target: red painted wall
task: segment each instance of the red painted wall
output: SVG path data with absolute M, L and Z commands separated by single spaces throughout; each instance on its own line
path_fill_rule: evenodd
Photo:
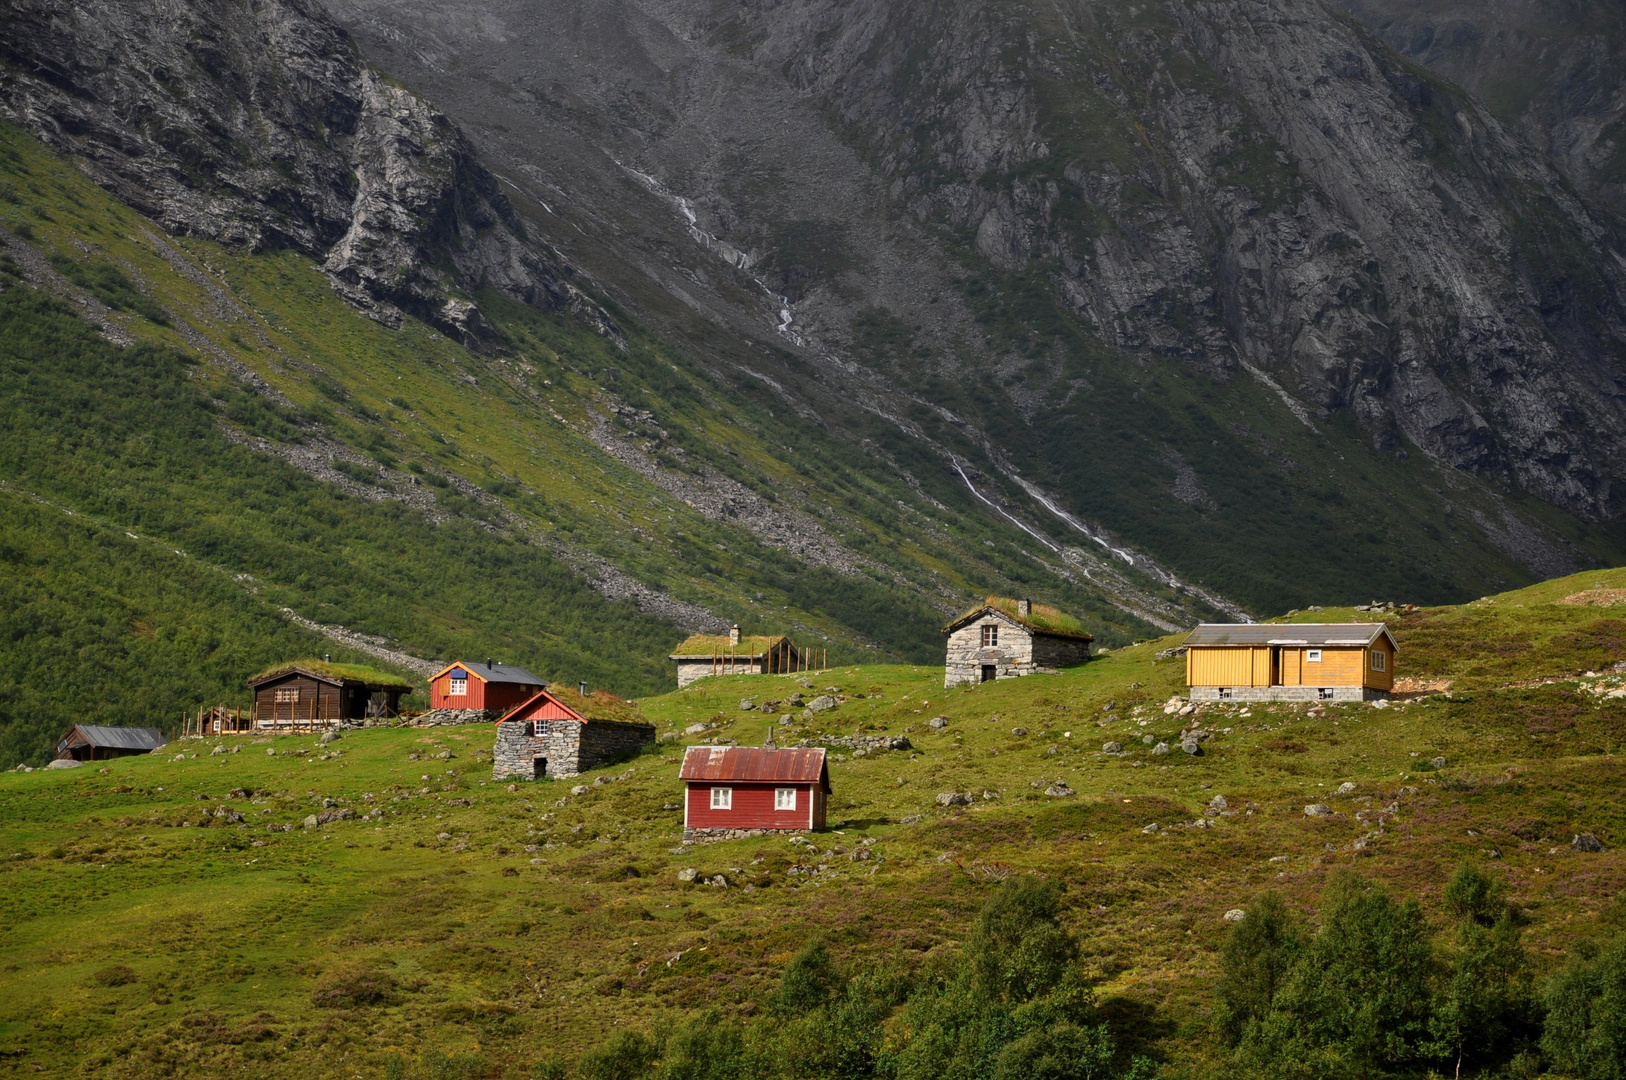
M 517 721 L 523 721 L 581 719 L 568 709 L 549 697 L 543 697 L 524 710 L 513 715 L 510 719 Z M 534 691 L 529 697 L 536 696 Z
M 686 826 L 692 828 L 733 828 L 748 829 L 771 828 L 806 830 L 810 827 L 810 802 L 813 810 L 813 828 L 823 827 L 823 793 L 814 791 L 811 784 L 714 783 L 709 782 L 690 782 L 688 786 Z M 774 810 L 775 790 L 779 787 L 795 787 L 798 791 L 796 811 Z M 732 788 L 732 808 L 728 810 L 712 809 L 710 803 L 712 786 Z
M 467 694 L 453 697 L 449 692 L 450 676 L 444 675 L 430 684 L 430 708 L 483 709 L 506 711 L 522 703 L 535 694 L 539 687 L 508 683 L 486 683 L 471 673 L 468 679 Z

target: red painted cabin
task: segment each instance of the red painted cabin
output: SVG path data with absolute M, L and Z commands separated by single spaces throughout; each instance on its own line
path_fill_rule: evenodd
M 483 664 L 457 663 L 445 668 L 430 678 L 430 709 L 463 709 L 505 712 L 533 697 L 547 685 L 523 667 L 487 662 Z
M 827 804 L 831 791 L 824 748 L 789 749 L 703 746 L 687 748 L 679 777 L 686 783 L 685 830 L 768 829 L 813 830 L 825 827 Z

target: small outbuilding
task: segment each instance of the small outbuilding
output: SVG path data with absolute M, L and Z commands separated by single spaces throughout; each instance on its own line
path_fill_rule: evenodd
M 991 596 L 943 628 L 948 637 L 945 670 L 945 688 L 1029 675 L 1055 673 L 1063 668 L 1087 662 L 1093 638 L 1077 619 L 1049 606 L 1022 600 Z
M 429 678 L 431 712 L 450 711 L 469 714 L 464 720 L 485 720 L 498 718 L 544 689 L 548 683 L 518 665 L 495 663 L 488 659 L 483 663 L 460 662 L 449 665 Z
M 1398 647 L 1385 622 L 1336 624 L 1201 624 L 1185 639 L 1187 680 L 1192 701 L 1354 701 L 1386 698 L 1392 689 Z
M 273 666 L 248 681 L 255 697 L 252 724 L 255 731 L 277 731 L 327 727 L 337 723 L 397 715 L 400 698 L 415 689 L 408 680 L 363 666 L 307 659 Z
M 602 691 L 587 693 L 584 683 L 575 692 L 561 687 L 541 689 L 498 720 L 493 754 L 493 779 L 497 781 L 567 777 L 635 755 L 642 747 L 655 741 L 655 727 L 643 720 L 634 704 Z
M 679 777 L 685 782 L 685 836 L 699 836 L 743 830 L 813 830 L 825 828 L 828 799 L 832 793 L 824 748 L 759 748 L 716 746 L 687 747 Z
M 789 673 L 806 669 L 807 661 L 785 635 L 742 636 L 737 624 L 725 635 L 694 634 L 680 643 L 669 658 L 677 664 L 677 687 L 681 689 L 699 679 L 716 675 Z
M 93 761 L 150 753 L 166 745 L 168 741 L 159 729 L 148 727 L 104 726 L 77 724 L 56 744 L 56 760 Z

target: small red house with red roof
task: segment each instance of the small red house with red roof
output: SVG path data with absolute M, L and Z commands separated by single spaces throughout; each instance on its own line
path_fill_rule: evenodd
M 824 748 L 771 748 L 702 746 L 687 748 L 679 777 L 686 783 L 685 834 L 704 834 L 722 831 L 767 829 L 813 830 L 825 827 L 828 797 L 832 794 Z
M 540 689 L 496 721 L 496 737 L 493 753 L 493 779 L 498 781 L 570 776 L 631 756 L 655 739 L 655 727 L 643 721 L 635 705 L 601 690 L 588 694 L 584 682 L 576 692 L 562 687 Z

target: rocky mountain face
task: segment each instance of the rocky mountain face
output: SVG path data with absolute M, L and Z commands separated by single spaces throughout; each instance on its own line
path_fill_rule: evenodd
M 1367 26 L 1393 48 L 1474 93 L 1507 126 L 1548 156 L 1553 165 L 1576 189 L 1626 220 L 1626 7 L 1603 0 L 1501 0 L 1466 4 L 1451 0 L 1340 0 L 1340 6 Z
M 932 513 L 976 512 L 1030 547 L 1038 579 L 1105 588 L 1123 610 L 1179 622 L 1189 610 L 1276 607 L 1389 580 L 1442 600 L 1481 590 L 1484 573 L 1548 575 L 1609 558 L 1626 454 L 1626 254 L 1602 182 L 1577 185 L 1553 155 L 1470 93 L 1418 66 L 1321 0 L 1063 0 L 1034 9 L 970 0 L 606 0 L 587 6 L 548 0 L 165 0 L 161 5 L 5 0 L 0 109 L 167 229 L 253 249 L 292 248 L 317 260 L 346 299 L 388 325 L 410 313 L 475 348 L 501 351 L 505 330 L 473 303 L 483 289 L 547 310 L 568 309 L 613 336 L 607 309 L 625 312 L 716 383 L 760 393 L 764 439 L 793 471 L 801 454 L 774 425 L 786 414 L 852 460 L 831 492 L 899 488 L 911 498 L 863 523 L 878 536 L 926 535 Z M 601 451 L 669 493 L 694 482 L 651 460 L 607 419 L 593 435 Z M 716 489 L 760 508 L 739 520 L 802 521 L 768 505 L 719 448 Z M 614 367 L 596 371 L 599 414 L 619 415 Z M 813 559 L 850 577 L 868 562 Z M 659 429 L 659 394 L 640 405 Z
M 487 287 L 544 308 L 583 303 L 548 252 L 529 242 L 511 206 L 462 133 L 443 114 L 368 65 L 343 30 L 306 0 L 242 3 L 229 0 L 161 0 L 158 4 L 70 3 L 63 0 L 7 0 L 0 43 L 0 113 L 77 160 L 106 188 L 171 231 L 253 249 L 291 248 L 317 259 L 343 296 L 375 318 L 395 326 L 406 311 L 477 347 L 488 341 L 491 329 L 468 294 Z

